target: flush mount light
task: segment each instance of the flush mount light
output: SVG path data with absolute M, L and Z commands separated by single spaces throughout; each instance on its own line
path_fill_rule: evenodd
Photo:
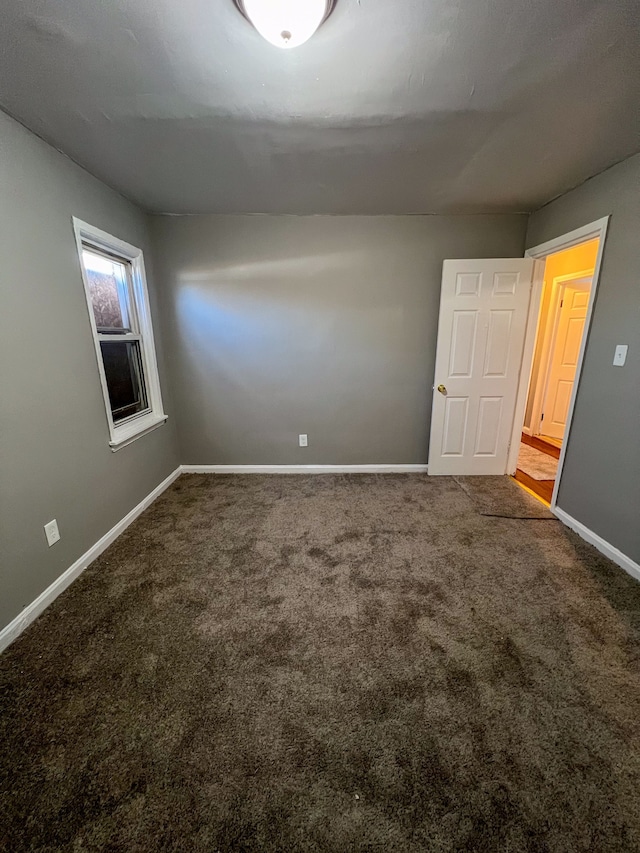
M 336 0 L 234 0 L 237 7 L 263 37 L 272 44 L 280 48 L 289 49 L 303 44 L 312 36 L 333 10 Z

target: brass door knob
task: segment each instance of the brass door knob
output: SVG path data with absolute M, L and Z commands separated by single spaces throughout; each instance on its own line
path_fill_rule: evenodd
M 445 395 L 447 394 L 447 390 L 445 385 L 441 384 L 439 385 L 438 385 L 437 389 L 441 394 Z

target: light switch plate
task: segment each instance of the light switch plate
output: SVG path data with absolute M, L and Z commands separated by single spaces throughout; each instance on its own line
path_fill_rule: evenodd
M 613 363 L 614 366 L 624 366 L 628 350 L 628 345 L 617 345 L 615 351 Z
M 57 524 L 57 521 L 54 519 L 48 523 L 44 525 L 44 528 L 47 540 L 49 546 L 51 546 L 60 540 L 60 535 Z

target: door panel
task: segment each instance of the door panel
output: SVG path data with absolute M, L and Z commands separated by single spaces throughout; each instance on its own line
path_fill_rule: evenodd
M 481 397 L 479 405 L 479 415 L 476 436 L 475 456 L 486 456 L 495 457 L 497 450 L 497 441 L 500 431 L 503 400 L 499 397 Z
M 468 414 L 468 398 L 450 398 L 449 396 L 445 402 L 445 429 L 443 435 L 442 456 L 462 456 L 464 448 L 464 440 L 466 431 Z
M 553 401 L 551 419 L 552 423 L 565 424 L 570 400 L 573 383 L 565 380 L 560 380 L 555 387 L 555 397 Z
M 466 311 L 454 311 L 451 347 L 451 356 L 448 375 L 460 378 L 467 378 L 472 376 L 477 324 L 477 313 Z
M 563 286 L 560 296 L 561 300 L 550 357 L 549 370 L 543 406 L 543 418 L 541 422 L 541 433 L 561 440 L 564 434 L 573 385 L 585 326 L 591 282 L 588 278 L 569 282 Z
M 484 378 L 503 378 L 507 376 L 511 337 L 511 327 L 513 316 L 513 310 L 492 310 L 490 314 L 489 327 L 483 374 Z
M 508 452 L 514 415 L 531 288 L 533 265 L 532 259 L 515 259 L 450 260 L 444 261 L 436 359 L 435 386 L 442 385 L 444 392 L 434 391 L 429 462 L 429 474 L 506 474 Z

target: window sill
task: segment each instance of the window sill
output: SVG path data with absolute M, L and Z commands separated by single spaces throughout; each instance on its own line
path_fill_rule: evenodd
M 123 426 L 115 429 L 112 435 L 112 440 L 108 443 L 114 453 L 164 424 L 168 416 L 163 414 L 150 413 L 140 418 L 138 418 Z

